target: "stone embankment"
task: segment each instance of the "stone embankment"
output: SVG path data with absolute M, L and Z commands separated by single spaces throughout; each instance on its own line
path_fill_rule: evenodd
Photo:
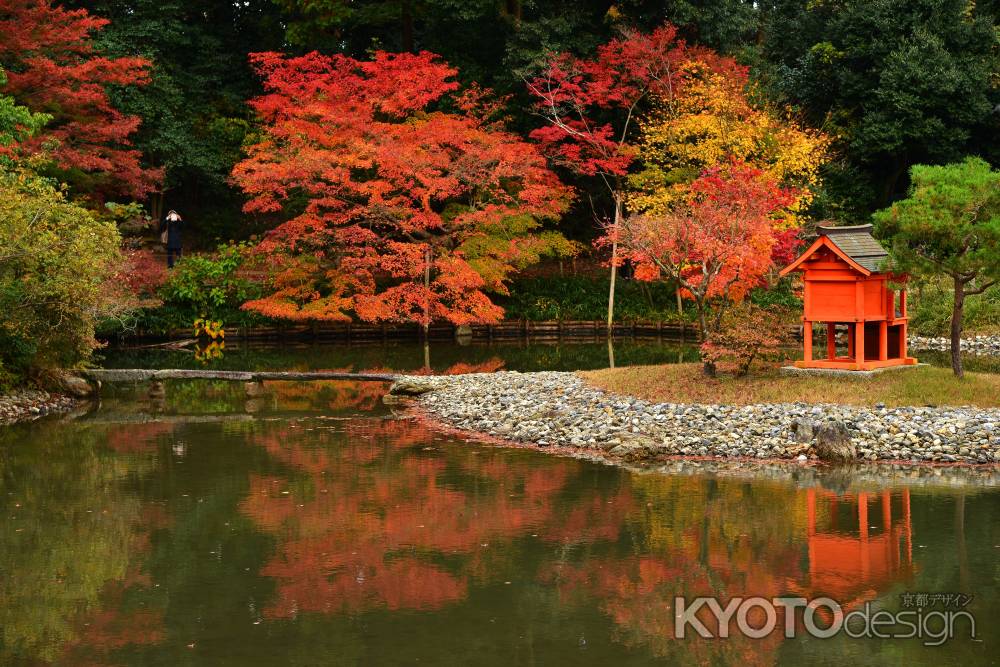
M 552 372 L 526 373 L 500 372 L 438 377 L 403 377 L 392 386 L 391 394 L 416 396 L 419 406 L 428 416 L 454 428 L 519 443 L 559 448 L 625 462 L 647 462 L 678 456 L 767 459 L 873 461 L 985 464 L 1000 463 L 1000 410 L 965 407 L 952 408 L 821 405 L 798 403 L 737 406 L 653 403 L 596 389 L 572 373 Z
M 965 353 L 982 356 L 1000 356 L 1000 336 L 983 336 L 963 338 L 961 342 L 961 350 Z M 951 347 L 950 338 L 942 337 L 923 337 L 910 335 L 908 339 L 908 347 L 915 351 L 923 350 L 938 351 L 950 351 Z
M 69 413 L 85 401 L 94 397 L 99 388 L 99 383 L 85 378 L 78 371 L 53 371 L 46 378 L 46 385 L 53 393 L 39 389 L 20 389 L 7 394 L 0 394 L 0 426 L 25 421 L 30 421 L 46 415 Z
M 38 390 L 21 390 L 10 394 L 0 396 L 0 425 L 6 425 L 22 421 L 29 421 L 45 415 L 69 412 L 77 406 L 79 401 L 66 395 L 54 394 Z

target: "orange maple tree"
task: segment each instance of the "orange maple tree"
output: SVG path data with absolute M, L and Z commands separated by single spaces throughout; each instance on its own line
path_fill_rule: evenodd
M 273 262 L 274 293 L 246 304 L 244 308 L 290 320 L 338 320 L 355 316 L 367 321 L 417 321 L 426 326 L 438 319 L 458 324 L 498 321 L 503 313 L 486 292 L 505 293 L 505 282 L 514 271 L 550 253 L 571 253 L 574 245 L 542 225 L 566 209 L 570 196 L 535 147 L 510 133 L 489 117 L 491 108 L 478 88 L 459 95 L 454 70 L 433 54 L 375 53 L 371 62 L 314 53 L 294 58 L 275 53 L 252 54 L 252 61 L 263 78 L 266 94 L 252 102 L 263 123 L 262 135 L 232 174 L 249 197 L 246 212 L 279 214 L 284 218 L 258 246 Z
M 546 124 L 530 133 L 554 163 L 582 176 L 597 178 L 612 200 L 613 211 L 610 227 L 616 229 L 625 214 L 625 179 L 639 152 L 635 136 L 638 117 L 652 101 L 668 107 L 683 93 L 691 75 L 690 61 L 697 61 L 708 71 L 728 74 L 740 70 L 735 61 L 701 47 L 691 46 L 678 37 L 675 26 L 666 23 L 649 34 L 630 30 L 598 48 L 594 57 L 587 59 L 565 53 L 552 55 L 537 75 L 528 82 L 528 90 L 536 99 L 536 111 Z M 607 325 L 612 326 L 617 265 L 624 259 L 618 256 L 617 235 L 611 235 L 610 286 Z
M 637 263 L 636 275 L 637 279 L 652 280 L 664 275 L 676 281 L 696 306 L 702 336 L 707 336 L 719 326 L 726 304 L 741 301 L 752 288 L 758 286 L 774 265 L 775 251 L 784 247 L 788 231 L 781 222 L 794 198 L 794 191 L 779 186 L 773 179 L 758 169 L 736 163 L 722 169 L 709 170 L 693 182 L 686 201 L 661 214 L 632 216 L 624 221 L 618 229 L 610 228 L 607 235 L 621 234 L 619 240 L 628 256 Z
M 149 60 L 137 57 L 110 58 L 101 55 L 95 47 L 94 35 L 110 22 L 83 9 L 71 10 L 52 5 L 48 0 L 0 0 L 0 66 L 6 72 L 7 84 L 0 90 L 33 111 L 48 114 L 50 119 L 43 129 L 21 145 L 4 149 L 30 154 L 44 153 L 80 191 L 99 198 L 123 195 L 140 198 L 153 190 L 162 178 L 162 170 L 145 168 L 141 162 L 141 153 L 130 145 L 130 137 L 140 125 L 140 117 L 123 114 L 112 105 L 107 90 L 110 86 L 144 85 L 149 82 Z

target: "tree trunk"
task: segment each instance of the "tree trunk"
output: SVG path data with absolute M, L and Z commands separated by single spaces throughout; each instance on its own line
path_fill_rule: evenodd
M 620 195 L 615 193 L 615 201 L 614 220 L 612 230 L 612 249 L 610 275 L 610 281 L 607 316 L 607 329 L 609 337 L 612 333 L 613 327 L 613 317 L 616 285 L 618 252 L 618 234 L 621 217 L 621 200 Z
M 163 218 L 163 201 L 164 197 L 162 192 L 156 192 L 151 197 L 151 214 L 154 221 L 157 225 Z
M 708 337 L 707 319 L 704 304 L 696 302 L 699 326 L 699 336 L 700 342 L 704 343 Z M 703 360 L 703 370 L 706 376 L 711 377 L 716 377 L 717 371 L 715 363 L 711 361 Z
M 696 302 L 699 327 L 699 342 L 704 342 L 707 340 L 708 332 L 708 322 L 704 305 L 700 303 Z
M 955 375 L 961 379 L 964 375 L 962 364 L 961 350 L 962 326 L 965 294 L 964 283 L 957 276 L 954 280 L 954 298 L 951 325 L 951 358 L 952 368 Z
M 647 301 L 650 307 L 651 311 L 655 309 L 655 304 L 652 295 L 652 291 L 649 286 L 649 284 L 645 282 L 641 282 L 640 284 L 647 299 Z
M 425 254 L 424 289 L 425 287 L 423 321 L 423 332 L 425 344 L 429 339 L 430 309 L 430 287 L 431 267 L 433 259 L 431 247 L 428 245 Z
M 883 182 L 883 189 L 881 194 L 880 207 L 886 206 L 893 201 L 897 185 L 901 177 L 906 173 L 907 167 L 907 163 L 904 156 L 897 156 L 892 159 L 892 163 Z
M 409 53 L 414 53 L 414 19 L 412 9 L 412 0 L 403 0 L 401 7 L 401 51 Z

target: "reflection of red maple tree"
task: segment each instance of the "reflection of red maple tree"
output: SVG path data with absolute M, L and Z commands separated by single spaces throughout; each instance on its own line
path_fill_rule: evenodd
M 80 619 L 76 640 L 63 648 L 63 663 L 76 665 L 109 664 L 106 659 L 97 660 L 95 656 L 105 657 L 113 651 L 131 645 L 152 645 L 162 642 L 166 638 L 164 610 L 159 608 L 135 608 L 125 604 L 125 595 L 139 589 L 149 589 L 154 585 L 148 573 L 143 568 L 145 557 L 152 549 L 151 537 L 154 532 L 170 525 L 173 520 L 163 504 L 150 502 L 141 507 L 132 532 L 129 546 L 130 562 L 123 578 L 108 584 L 101 593 L 101 605 Z
M 380 404 L 387 391 L 387 384 L 379 382 L 327 381 L 293 382 L 285 381 L 268 381 L 264 383 L 267 392 L 275 396 L 280 408 L 293 410 L 370 411 Z M 493 372 L 502 369 L 505 363 L 497 357 L 478 363 L 459 362 L 439 373 L 426 369 L 414 372 L 418 374 L 442 374 L 446 375 Z M 376 367 L 364 370 L 369 373 L 392 373 L 390 369 Z M 333 372 L 352 372 L 352 368 L 337 368 L 335 369 L 321 369 Z
M 265 618 L 284 619 L 303 613 L 339 613 L 371 610 L 435 610 L 464 600 L 470 589 L 507 576 L 527 535 L 554 549 L 533 574 L 541 585 L 554 588 L 562 607 L 598 607 L 613 624 L 617 642 L 686 664 L 743 663 L 771 663 L 783 639 L 784 617 L 779 609 L 776 631 L 760 641 L 736 635 L 724 642 L 690 635 L 685 641 L 674 640 L 675 596 L 731 597 L 797 595 L 809 598 L 829 594 L 853 606 L 911 574 L 908 495 L 891 493 L 847 497 L 762 481 L 750 488 L 740 481 L 701 478 L 624 475 L 607 487 L 582 486 L 575 474 L 589 469 L 579 462 L 501 450 L 442 443 L 440 437 L 417 421 L 361 419 L 331 423 L 318 420 L 255 423 L 248 433 L 279 465 L 276 472 L 254 474 L 239 510 L 277 540 L 277 551 L 259 572 L 275 581 L 275 597 L 262 609 Z M 110 611 L 86 617 L 96 630 L 68 653 L 75 661 L 130 644 L 161 641 L 159 612 Z M 149 551 L 149 533 L 171 520 L 161 505 L 147 504 L 131 551 L 141 554 Z M 106 609 L 119 610 L 122 592 L 151 585 L 138 567 L 131 567 L 124 580 L 108 589 Z M 788 509 L 785 519 L 777 522 L 763 510 L 778 505 Z M 708 629 L 717 630 L 710 615 L 698 614 Z
M 387 390 L 387 385 L 380 382 L 324 381 L 295 382 L 280 381 L 269 381 L 264 383 L 267 392 L 273 394 L 281 408 L 292 410 L 367 411 L 371 410 L 380 403 Z M 345 372 L 344 369 L 333 369 L 338 372 Z
M 120 454 L 133 454 L 149 452 L 153 449 L 155 443 L 159 437 L 170 434 L 174 431 L 176 424 L 152 421 L 143 423 L 130 423 L 112 426 L 107 431 L 106 444 Z
M 121 598 L 124 588 L 113 594 L 106 594 L 102 610 L 89 616 L 85 630 L 81 637 L 81 643 L 68 648 L 72 651 L 86 647 L 90 651 L 96 649 L 104 653 L 130 645 L 149 645 L 161 642 L 165 637 L 163 611 L 158 609 L 134 609 L 126 611 Z M 81 664 L 74 660 L 71 664 Z
M 454 375 L 476 373 L 492 373 L 500 370 L 505 367 L 505 362 L 498 356 L 477 364 L 462 362 L 454 364 L 441 373 L 447 375 Z
M 469 579 L 485 579 L 498 570 L 495 559 L 509 557 L 510 541 L 532 531 L 552 541 L 616 539 L 628 499 L 615 497 L 610 504 L 601 496 L 571 513 L 569 522 L 556 511 L 556 497 L 566 486 L 572 467 L 564 461 L 510 458 L 498 452 L 464 451 L 462 456 L 424 451 L 434 433 L 410 420 L 347 422 L 334 447 L 322 442 L 323 436 L 295 437 L 285 429 L 275 429 L 259 439 L 270 455 L 304 473 L 307 478 L 255 477 L 241 509 L 264 529 L 282 536 L 279 552 L 261 572 L 278 580 L 278 598 L 264 613 L 278 618 L 304 611 L 322 612 L 383 606 L 390 609 L 435 608 L 464 598 Z M 471 486 L 448 481 L 449 475 L 474 476 L 479 481 Z M 459 553 L 461 565 L 444 567 L 442 560 Z

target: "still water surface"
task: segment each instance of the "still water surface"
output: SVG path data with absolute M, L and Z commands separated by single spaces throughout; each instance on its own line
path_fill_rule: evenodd
M 343 345 L 315 344 L 290 344 L 279 346 L 249 346 L 232 343 L 211 358 L 203 359 L 196 349 L 167 350 L 161 349 L 109 349 L 103 352 L 102 365 L 111 368 L 199 368 L 245 370 L 330 370 L 359 371 L 368 370 L 417 371 L 428 368 L 437 373 L 491 372 L 498 370 L 531 371 L 567 371 L 606 368 L 609 364 L 609 348 L 607 342 L 566 343 L 556 344 L 520 340 L 502 343 L 461 345 L 447 342 L 432 342 L 427 348 L 415 342 Z M 623 340 L 614 342 L 612 356 L 618 366 L 692 362 L 699 360 L 696 346 L 671 342 Z
M 607 368 L 612 360 L 618 366 L 698 362 L 698 346 L 663 340 L 624 339 L 615 341 L 610 350 L 607 342 L 539 342 L 523 339 L 489 344 L 478 342 L 467 345 L 435 341 L 426 348 L 417 342 L 399 342 L 345 345 L 294 343 L 272 346 L 249 346 L 233 340 L 221 347 L 194 347 L 182 350 L 109 348 L 100 354 L 101 365 L 111 368 L 206 368 L 224 370 L 376 370 L 415 371 L 428 369 L 437 373 L 486 372 L 500 370 L 531 371 L 568 371 Z M 965 369 L 971 372 L 1000 373 L 1000 357 L 964 356 Z M 916 353 L 921 362 L 942 367 L 950 367 L 950 354 L 943 352 L 920 351 Z M 796 348 L 783 351 L 784 359 L 801 359 L 801 350 Z
M 710 469 L 683 475 L 633 471 L 526 450 L 482 446 L 436 432 L 381 405 L 381 383 L 267 383 L 263 395 L 247 398 L 240 383 L 168 382 L 164 393 L 125 388 L 105 398 L 100 409 L 72 420 L 41 422 L 0 430 L 0 664 L 125 665 L 435 665 L 856 664 L 995 664 L 1000 651 L 995 629 L 1000 613 L 1000 492 L 978 485 L 858 479 L 840 474 L 734 476 Z M 970 593 L 979 641 L 962 636 L 942 647 L 928 649 L 915 640 L 814 639 L 809 636 L 674 640 L 674 596 L 829 596 L 855 609 L 867 602 L 888 610 L 902 610 L 904 593 Z

